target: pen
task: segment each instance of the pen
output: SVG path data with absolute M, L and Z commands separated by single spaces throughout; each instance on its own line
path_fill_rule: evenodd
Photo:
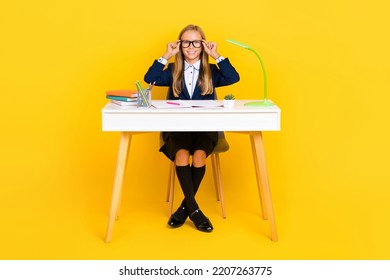
M 180 103 L 174 102 L 169 102 L 168 100 L 167 104 L 174 105 L 182 105 Z

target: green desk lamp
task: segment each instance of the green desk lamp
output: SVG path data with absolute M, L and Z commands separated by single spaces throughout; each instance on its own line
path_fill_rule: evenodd
M 267 82 L 266 73 L 265 69 L 264 64 L 258 53 L 247 45 L 243 43 L 235 41 L 236 40 L 227 39 L 226 41 L 233 44 L 241 47 L 251 51 L 256 55 L 259 60 L 260 61 L 263 73 L 264 85 L 264 97 L 263 101 L 253 102 L 249 102 L 244 104 L 244 105 L 249 106 L 258 106 L 256 107 L 265 106 L 270 106 L 274 105 L 272 102 L 267 99 Z

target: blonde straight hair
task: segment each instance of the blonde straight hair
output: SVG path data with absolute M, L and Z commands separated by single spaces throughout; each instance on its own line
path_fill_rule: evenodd
M 207 53 L 202 49 L 201 56 L 201 60 L 200 73 L 198 79 L 198 85 L 201 89 L 202 95 L 213 94 L 213 87 L 210 67 L 209 64 L 209 58 Z M 178 97 L 182 90 L 183 83 L 184 65 L 184 56 L 181 50 L 176 54 L 175 59 L 175 65 L 173 71 L 173 85 L 172 87 L 174 96 Z M 202 29 L 198 26 L 192 24 L 185 27 L 179 34 L 178 39 L 181 40 L 182 35 L 187 31 L 191 30 L 199 32 L 203 40 L 207 40 L 206 39 L 205 35 Z M 203 44 L 201 48 L 203 49 Z

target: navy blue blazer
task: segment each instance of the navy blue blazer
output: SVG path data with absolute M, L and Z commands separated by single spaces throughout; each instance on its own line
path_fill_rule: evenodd
M 174 97 L 172 89 L 173 77 L 172 75 L 173 71 L 174 64 L 169 63 L 167 68 L 166 66 L 156 60 L 154 62 L 145 75 L 144 79 L 146 83 L 151 83 L 155 82 L 156 86 L 169 86 L 168 99 L 176 99 L 187 100 L 191 99 L 187 89 L 183 80 L 183 84 L 182 91 L 178 98 Z M 212 83 L 214 87 L 218 87 L 230 85 L 238 82 L 240 78 L 239 75 L 235 69 L 231 64 L 228 58 L 226 58 L 218 63 L 218 67 L 214 64 L 210 64 L 211 73 L 212 77 Z M 199 86 L 196 86 L 192 98 L 194 100 L 212 100 L 216 99 L 215 89 L 212 94 L 205 95 L 201 95 L 201 90 Z

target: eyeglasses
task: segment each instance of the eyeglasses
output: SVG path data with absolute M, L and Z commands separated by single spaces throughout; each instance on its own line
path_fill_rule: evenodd
M 202 45 L 202 41 L 200 40 L 189 41 L 187 40 L 181 40 L 181 46 L 184 48 L 188 48 L 191 44 L 196 48 L 200 48 Z

